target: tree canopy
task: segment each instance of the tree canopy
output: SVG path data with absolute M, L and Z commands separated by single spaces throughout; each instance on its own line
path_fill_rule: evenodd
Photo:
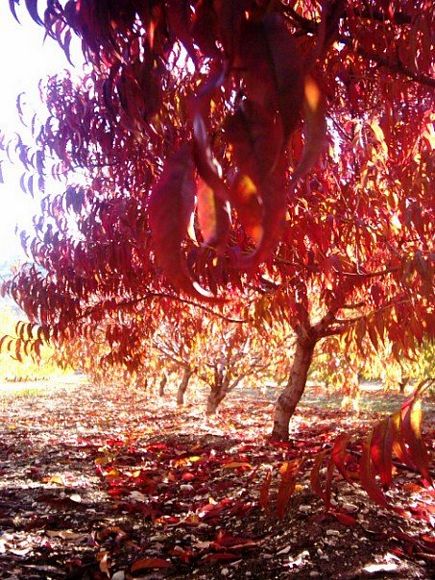
M 34 20 L 59 42 L 68 56 L 72 34 L 79 35 L 88 67 L 80 84 L 63 74 L 47 80 L 42 92 L 50 115 L 41 126 L 34 125 L 35 148 L 18 140 L 12 144 L 27 169 L 22 186 L 31 191 L 48 177 L 68 178 L 64 195 L 43 196 L 35 235 L 21 234 L 31 261 L 3 287 L 40 327 L 38 339 L 45 335 L 58 342 L 92 334 L 99 323 L 114 314 L 126 331 L 122 339 L 127 355 L 136 348 L 123 318 L 134 317 L 151 334 L 162 316 L 181 300 L 226 317 L 246 318 L 259 327 L 270 317 L 288 321 L 298 336 L 301 357 L 309 367 L 315 343 L 332 334 L 341 334 L 344 347 L 354 341 L 362 348 L 366 334 L 375 347 L 386 338 L 394 344 L 396 355 L 407 354 L 428 335 L 433 335 L 433 214 L 430 155 L 435 141 L 431 108 L 435 82 L 431 74 L 431 2 L 331 1 L 270 2 L 265 0 L 131 1 L 48 1 L 44 13 L 36 1 L 25 3 Z M 111 325 L 105 325 L 105 339 L 110 342 Z

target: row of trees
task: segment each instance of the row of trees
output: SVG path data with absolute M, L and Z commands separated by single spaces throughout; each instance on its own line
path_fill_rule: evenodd
M 72 32 L 81 38 L 89 71 L 78 85 L 66 74 L 48 79 L 44 93 L 50 117 L 35 131 L 35 148 L 16 142 L 14 146 L 30 175 L 69 176 L 65 194 L 43 197 L 35 235 L 21 235 L 30 260 L 3 288 L 19 304 L 44 335 L 60 346 L 78 338 L 106 344 L 108 361 L 122 361 L 131 371 L 139 368 L 150 340 L 161 352 L 183 340 L 175 357 L 186 362 L 191 349 L 191 308 L 203 309 L 213 330 L 212 317 L 245 320 L 249 331 L 236 356 L 248 349 L 255 367 L 257 338 L 275 323 L 288 325 L 296 337 L 293 361 L 276 407 L 273 438 L 287 439 L 289 421 L 303 392 L 316 345 L 327 337 L 338 336 L 343 351 L 390 343 L 395 357 L 409 356 L 426 337 L 433 337 L 433 210 L 429 160 L 434 139 L 431 115 L 432 89 L 430 45 L 431 11 L 427 2 L 401 2 L 400 9 L 390 2 L 338 0 L 293 2 L 231 1 L 80 2 L 71 0 L 64 5 L 49 0 L 43 18 L 37 12 L 37 2 L 25 3 L 35 20 L 67 50 Z M 211 366 L 201 362 L 200 374 L 214 373 L 212 384 L 223 384 L 219 354 L 211 353 Z M 219 337 L 230 354 L 232 330 Z M 162 319 L 168 323 L 159 339 Z
M 92 340 L 80 338 L 64 344 L 58 355 L 59 364 L 71 364 L 89 376 L 92 381 L 101 385 L 118 381 L 136 386 L 146 391 L 159 385 L 159 394 L 163 395 L 167 380 L 178 381 L 177 404 L 183 405 L 186 391 L 191 381 L 205 385 L 208 389 L 206 414 L 212 415 L 226 396 L 239 386 L 253 391 L 262 385 L 282 383 L 288 371 L 294 339 L 287 326 L 279 325 L 267 332 L 260 333 L 246 320 L 234 321 L 212 315 L 192 306 L 182 306 L 173 321 L 164 316 L 151 335 L 144 335 L 142 320 L 127 319 L 121 324 L 113 318 L 100 325 L 100 329 L 106 327 L 99 341 L 94 334 Z M 126 346 L 124 338 L 127 332 L 131 340 Z
M 92 382 L 104 388 L 109 382 L 139 388 L 148 396 L 165 396 L 167 383 L 178 385 L 175 399 L 180 406 L 185 403 L 185 395 L 189 385 L 196 391 L 201 385 L 208 390 L 206 415 L 214 415 L 223 399 L 238 387 L 239 395 L 248 390 L 250 396 L 268 391 L 275 392 L 286 383 L 295 351 L 296 337 L 288 325 L 275 324 L 259 332 L 248 320 L 232 321 L 209 315 L 192 307 L 183 307 L 175 320 L 163 319 L 152 336 L 143 337 L 140 322 L 135 330 L 129 322 L 129 333 L 134 340 L 135 350 L 129 345 L 126 351 L 118 340 L 127 332 L 113 319 L 107 322 L 110 345 L 106 342 L 104 334 L 99 340 L 80 339 L 64 345 L 54 358 L 62 366 L 71 365 L 85 373 Z M 332 336 L 323 340 L 314 353 L 307 378 L 335 395 L 342 395 L 342 407 L 358 409 L 361 381 L 377 381 L 385 391 L 400 392 L 432 376 L 434 353 L 434 343 L 427 342 L 418 347 L 412 357 L 394 357 L 394 344 L 388 341 L 375 349 L 367 336 L 361 345 L 353 344 L 353 348 L 344 348 L 342 342 L 346 337 Z

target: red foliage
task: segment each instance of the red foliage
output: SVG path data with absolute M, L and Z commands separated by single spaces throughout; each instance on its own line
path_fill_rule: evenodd
M 52 177 L 83 172 L 86 184 L 70 184 L 63 195 L 42 198 L 42 214 L 35 222 L 35 237 L 21 236 L 32 262 L 2 287 L 57 344 L 76 336 L 95 336 L 97 330 L 111 347 L 116 344 L 118 358 L 133 370 L 139 363 L 135 348 L 145 331 L 152 332 L 163 313 L 171 312 L 175 300 L 189 295 L 199 299 L 257 296 L 254 323 L 260 325 L 278 317 L 289 321 L 300 338 L 317 341 L 332 334 L 341 334 L 344 349 L 353 341 L 362 349 L 366 334 L 376 349 L 386 338 L 407 355 L 433 330 L 433 207 L 430 183 L 430 149 L 434 142 L 431 120 L 431 7 L 426 0 L 401 3 L 400 10 L 391 3 L 335 0 L 298 2 L 224 1 L 149 2 L 49 1 L 43 16 L 36 0 L 25 4 L 34 19 L 68 51 L 72 33 L 79 35 L 90 70 L 78 86 L 67 76 L 49 78 L 43 93 L 51 116 L 43 126 L 35 129 L 36 151 L 17 140 L 6 147 L 11 155 L 17 153 L 27 170 L 22 186 L 31 192 L 51 171 Z M 36 350 L 40 342 L 19 336 L 21 342 L 3 341 L 6 348 Z M 217 301 L 215 309 L 228 308 Z

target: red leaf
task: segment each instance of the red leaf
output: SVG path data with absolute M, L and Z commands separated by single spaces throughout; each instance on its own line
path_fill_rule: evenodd
M 240 554 L 236 552 L 232 553 L 228 552 L 217 552 L 219 553 L 209 554 L 204 557 L 202 561 L 206 562 L 221 561 L 230 561 L 235 560 L 240 558 L 241 556 Z
M 296 477 L 305 459 L 296 459 L 292 461 L 284 463 L 280 470 L 281 476 L 281 481 L 278 489 L 277 504 L 277 514 L 279 518 L 283 518 L 287 509 L 289 501 L 295 490 Z
M 266 110 L 257 104 L 248 101 L 243 103 L 232 117 L 228 119 L 225 128 L 228 140 L 232 144 L 234 157 L 240 171 L 237 179 L 247 181 L 249 196 L 240 196 L 241 190 L 233 187 L 231 200 L 243 225 L 256 242 L 256 246 L 254 252 L 240 260 L 240 265 L 247 269 L 253 268 L 271 253 L 279 240 L 284 223 L 287 202 L 286 191 L 286 178 L 287 162 L 283 153 L 283 136 L 281 123 Z
M 269 468 L 266 474 L 266 476 L 260 488 L 260 494 L 259 503 L 262 508 L 265 509 L 268 507 L 269 503 L 270 489 L 272 477 L 272 468 Z
M 389 417 L 375 425 L 373 429 L 372 439 L 370 452 L 372 461 L 376 471 L 380 475 L 382 484 L 388 487 L 392 484 L 392 456 L 393 434 L 390 417 Z
M 410 401 L 406 403 L 402 409 L 402 430 L 405 442 L 408 446 L 409 450 L 409 454 L 412 461 L 419 470 L 428 485 L 432 485 L 432 480 L 429 471 L 429 454 L 422 440 L 421 433 L 422 414 L 421 405 L 421 400 L 417 398 L 418 392 Z
M 188 271 L 182 251 L 182 243 L 185 237 L 194 210 L 195 194 L 194 169 L 190 146 L 185 145 L 175 155 L 166 161 L 163 173 L 159 181 L 153 189 L 149 203 L 149 218 L 155 252 L 158 263 L 162 268 L 167 278 L 175 287 L 201 299 L 212 298 L 212 295 L 200 287 L 198 283 L 193 281 Z
M 310 479 L 311 487 L 314 493 L 316 493 L 319 497 L 324 498 L 324 491 L 321 485 L 320 480 L 320 470 L 323 464 L 327 451 L 325 450 L 320 453 L 315 457 L 312 469 L 310 475 Z
M 228 211 L 227 204 L 223 204 L 221 200 L 215 196 L 213 191 L 201 178 L 199 181 L 197 194 L 198 206 L 198 220 L 200 229 L 204 239 L 204 244 L 216 248 L 219 253 L 223 252 L 226 247 L 229 235 L 230 219 Z
M 331 453 L 331 458 L 335 466 L 344 479 L 353 485 L 353 482 L 348 473 L 346 468 L 346 464 L 349 458 L 349 453 L 346 452 L 347 445 L 352 435 L 344 433 L 339 435 L 335 441 Z
M 378 485 L 375 478 L 376 474 L 371 457 L 371 451 L 373 434 L 372 430 L 364 443 L 362 455 L 360 461 L 360 480 L 362 486 L 373 501 L 383 507 L 390 507 L 384 495 Z
M 213 544 L 216 549 L 224 548 L 231 549 L 236 549 L 253 547 L 259 544 L 251 539 L 246 539 L 238 537 L 233 536 L 220 529 L 216 536 L 216 538 Z
M 192 34 L 190 29 L 191 13 L 191 9 L 190 2 L 185 0 L 167 0 L 167 16 L 171 33 L 172 33 L 174 41 L 180 41 L 183 45 L 195 65 L 197 61 L 196 52 L 192 40 Z
M 133 573 L 143 570 L 155 568 L 162 569 L 166 569 L 172 567 L 172 563 L 166 560 L 159 558 L 144 558 L 136 561 L 132 564 L 130 572 Z
M 210 57 L 217 57 L 220 53 L 215 40 L 218 35 L 217 30 L 217 16 L 214 8 L 214 4 L 213 0 L 203 0 L 198 2 L 195 8 L 195 14 L 193 24 L 191 29 L 191 33 L 195 43 L 203 54 Z
M 358 523 L 357 522 L 356 518 L 346 513 L 342 512 L 335 512 L 334 515 L 338 521 L 344 525 L 349 526 L 354 526 Z
M 305 141 L 302 156 L 292 176 L 292 182 L 295 186 L 298 179 L 306 175 L 311 168 L 316 162 L 324 148 L 326 133 L 326 125 L 325 112 L 326 106 L 324 97 L 317 83 L 309 74 L 305 79 L 304 84 L 304 133 Z
M 283 19 L 275 13 L 267 15 L 261 23 L 251 20 L 243 22 L 240 46 L 240 65 L 245 82 L 248 97 L 267 110 L 273 112 L 279 111 L 284 131 L 285 142 L 294 129 L 299 118 L 304 96 L 303 83 L 302 60 L 296 45 Z

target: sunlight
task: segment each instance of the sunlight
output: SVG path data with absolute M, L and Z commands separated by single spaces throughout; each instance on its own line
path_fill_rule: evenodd
M 18 94 L 24 93 L 22 100 L 24 108 L 31 118 L 33 112 L 44 115 L 44 108 L 40 101 L 38 86 L 39 81 L 66 68 L 71 70 L 71 66 L 60 48 L 55 41 L 48 37 L 44 39 L 44 30 L 36 25 L 30 18 L 25 10 L 17 10 L 21 25 L 12 17 L 7 2 L 1 2 L 0 7 L 0 50 L 3 55 L 0 66 L 1 75 L 3 80 L 0 95 L 0 135 L 4 135 L 5 143 L 17 133 L 21 133 L 25 139 L 29 132 L 20 122 L 16 106 Z M 0 183 L 0 200 L 3 210 L 0 214 L 0 264 L 5 262 L 10 263 L 24 257 L 18 237 L 15 233 L 15 229 L 32 229 L 32 217 L 39 209 L 39 202 L 23 192 L 20 186 L 20 179 L 23 173 L 23 169 L 20 164 L 11 164 L 1 151 L 3 160 L 2 169 L 4 183 Z M 73 50 L 73 63 L 79 63 L 81 59 L 78 50 Z

